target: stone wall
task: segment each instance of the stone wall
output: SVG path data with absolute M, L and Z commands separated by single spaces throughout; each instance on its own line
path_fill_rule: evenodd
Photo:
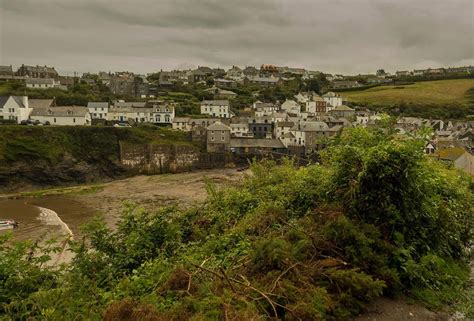
M 182 172 L 197 169 L 219 168 L 221 167 L 232 166 L 232 157 L 228 154 L 215 154 L 203 153 L 196 147 L 191 146 L 169 145 L 129 145 L 120 143 L 120 161 L 122 166 L 129 172 L 139 174 L 149 174 L 172 173 Z

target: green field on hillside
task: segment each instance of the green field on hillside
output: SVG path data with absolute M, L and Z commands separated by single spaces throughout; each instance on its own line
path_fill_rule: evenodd
M 472 96 L 467 92 L 474 87 L 474 79 L 455 79 L 453 80 L 446 80 L 419 82 L 408 85 L 384 86 L 380 86 L 360 91 L 348 91 L 341 94 L 351 102 L 358 103 L 385 105 L 391 105 L 404 103 L 425 104 L 464 104 L 472 100 Z

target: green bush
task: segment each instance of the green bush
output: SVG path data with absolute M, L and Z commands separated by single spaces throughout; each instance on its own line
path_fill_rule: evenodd
M 209 197 L 204 203 L 185 209 L 169 207 L 146 213 L 134 204 L 126 206 L 117 228 L 112 230 L 99 218 L 85 226 L 84 237 L 69 244 L 76 257 L 66 268 L 58 270 L 47 264 L 48 256 L 36 261 L 28 258 L 28 245 L 12 246 L 6 238 L 0 244 L 0 311 L 14 319 L 112 319 L 123 314 L 133 321 L 133 315 L 168 320 L 276 319 L 293 320 L 346 320 L 363 311 L 366 304 L 383 295 L 404 294 L 433 308 L 461 299 L 469 272 L 466 263 L 473 227 L 473 183 L 471 178 L 426 158 L 422 152 L 423 142 L 415 138 L 397 141 L 387 120 L 378 127 L 346 129 L 322 156 L 322 163 L 301 167 L 288 160 L 279 165 L 272 161 L 254 162 L 251 166 L 252 174 L 236 186 L 224 189 L 208 184 Z

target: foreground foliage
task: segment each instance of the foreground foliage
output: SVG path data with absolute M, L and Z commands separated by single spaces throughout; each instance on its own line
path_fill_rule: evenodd
M 46 256 L 29 255 L 30 246 L 3 239 L 0 243 L 0 313 L 12 319 L 132 320 L 344 320 L 363 311 L 365 305 L 379 296 L 408 295 L 434 308 L 457 299 L 467 280 L 466 249 L 472 237 L 473 205 L 472 181 L 461 174 L 425 158 L 422 152 L 422 142 L 415 139 L 399 141 L 393 139 L 390 130 L 382 127 L 371 129 L 348 129 L 322 156 L 322 164 L 298 168 L 291 161 L 278 165 L 271 161 L 252 164 L 252 173 L 239 186 L 221 190 L 210 184 L 208 201 L 188 209 L 167 207 L 148 214 L 135 205 L 127 205 L 116 230 L 111 231 L 99 217 L 85 227 L 82 239 L 70 243 L 76 257 L 70 265 L 55 268 L 42 264 Z

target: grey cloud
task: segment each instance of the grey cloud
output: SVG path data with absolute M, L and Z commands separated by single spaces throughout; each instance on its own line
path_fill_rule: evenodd
M 472 16 L 474 0 L 401 0 L 397 1 L 381 0 L 227 0 L 113 0 L 2 0 L 0 4 L 0 64 L 38 63 L 55 65 L 61 70 L 93 71 L 126 69 L 141 72 L 149 72 L 160 68 L 169 69 L 177 66 L 204 65 L 228 67 L 234 64 L 243 65 L 270 63 L 304 67 L 331 72 L 346 73 L 372 72 L 381 66 L 391 70 L 439 65 L 474 64 L 473 39 L 474 34 Z

